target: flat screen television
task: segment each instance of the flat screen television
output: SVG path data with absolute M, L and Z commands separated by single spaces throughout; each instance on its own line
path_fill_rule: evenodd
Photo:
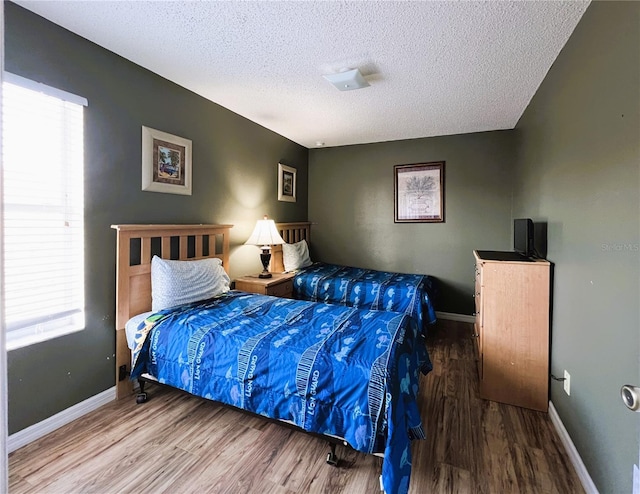
M 514 219 L 514 251 L 525 257 L 534 257 L 534 228 L 533 221 L 527 217 L 523 219 Z

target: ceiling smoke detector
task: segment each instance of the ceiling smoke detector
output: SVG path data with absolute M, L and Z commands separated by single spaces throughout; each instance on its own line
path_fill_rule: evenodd
M 370 86 L 370 85 L 364 78 L 358 69 L 353 69 L 334 74 L 324 75 L 323 77 L 336 87 L 339 91 L 346 91 L 364 88 Z

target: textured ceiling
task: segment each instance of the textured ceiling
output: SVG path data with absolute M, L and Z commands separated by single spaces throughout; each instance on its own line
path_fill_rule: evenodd
M 18 4 L 150 70 L 306 147 L 333 146 L 513 128 L 587 7 L 587 1 L 354 1 L 228 1 L 18 1 Z M 371 85 L 364 89 L 340 92 L 321 76 L 350 68 L 359 68 Z

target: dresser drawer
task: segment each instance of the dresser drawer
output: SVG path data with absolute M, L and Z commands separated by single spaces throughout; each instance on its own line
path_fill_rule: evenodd
M 293 292 L 293 280 L 286 280 L 286 281 L 267 287 L 266 294 L 268 295 L 287 298 L 292 298 Z

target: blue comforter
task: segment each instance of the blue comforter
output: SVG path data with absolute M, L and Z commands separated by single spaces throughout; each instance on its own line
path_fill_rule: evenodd
M 318 301 L 368 309 L 383 310 L 405 313 L 415 318 L 424 334 L 426 335 L 428 325 L 435 323 L 436 317 L 433 296 L 435 289 L 435 279 L 429 276 L 388 272 L 316 262 L 312 265 L 297 272 L 294 279 L 294 298 L 302 300 Z
M 162 382 L 202 397 L 218 401 L 273 418 L 290 421 L 306 431 L 337 436 L 345 439 L 354 449 L 367 453 L 384 452 L 383 485 L 388 494 L 407 493 L 411 469 L 411 438 L 424 438 L 417 402 L 419 371 L 426 373 L 432 368 L 423 340 L 413 319 L 399 313 L 362 310 L 341 306 L 299 301 L 233 291 L 218 298 L 165 310 L 151 316 L 139 326 L 136 340 L 132 380 L 147 372 Z

